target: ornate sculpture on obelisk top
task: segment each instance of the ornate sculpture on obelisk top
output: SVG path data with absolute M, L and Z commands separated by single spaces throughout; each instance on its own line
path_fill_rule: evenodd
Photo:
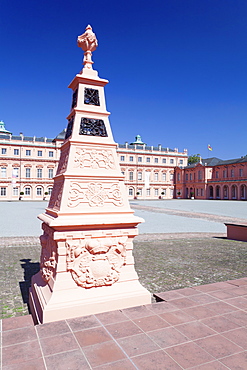
M 150 293 L 140 285 L 135 269 L 132 252 L 133 246 L 133 238 L 138 234 L 137 225 L 144 220 L 135 216 L 130 208 L 123 176 L 120 169 L 116 150 L 117 146 L 113 139 L 105 103 L 104 87 L 109 81 L 98 77 L 97 71 L 93 70 L 91 56 L 97 45 L 97 40 L 89 25 L 85 33 L 78 37 L 78 44 L 84 51 L 84 67 L 80 74 L 76 75 L 69 86 L 72 90 L 72 103 L 64 142 L 61 148 L 61 154 L 50 200 L 45 213 L 39 215 L 44 233 L 40 238 L 42 248 L 40 264 L 40 272 L 33 277 L 30 293 L 30 305 L 33 316 L 37 322 L 47 322 L 151 303 Z
M 84 52 L 84 61 L 83 59 L 84 68 L 91 69 L 92 69 L 92 63 L 93 65 L 92 56 L 92 52 L 96 50 L 98 43 L 97 39 L 95 35 L 92 31 L 92 28 L 89 24 L 86 28 L 86 32 L 79 36 L 78 35 L 77 43 L 78 47 L 80 47 Z

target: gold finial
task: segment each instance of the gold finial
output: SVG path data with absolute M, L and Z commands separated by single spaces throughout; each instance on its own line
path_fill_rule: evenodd
M 98 45 L 98 42 L 96 37 L 92 30 L 92 26 L 88 25 L 85 32 L 77 38 L 77 44 L 84 52 L 84 58 L 83 60 L 84 68 L 88 69 L 92 69 L 92 63 L 93 65 L 92 56 L 92 52 L 95 51 Z

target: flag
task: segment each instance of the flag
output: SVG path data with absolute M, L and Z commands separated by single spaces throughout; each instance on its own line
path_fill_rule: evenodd
M 211 145 L 208 144 L 208 150 L 212 151 L 213 150 L 211 146 Z

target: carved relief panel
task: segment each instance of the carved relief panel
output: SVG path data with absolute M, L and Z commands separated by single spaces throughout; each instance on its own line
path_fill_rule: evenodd
M 75 207 L 82 203 L 87 203 L 91 207 L 102 207 L 107 203 L 111 203 L 116 206 L 123 206 L 123 198 L 121 192 L 120 187 L 118 183 L 108 184 L 99 183 L 95 182 L 88 183 L 78 182 L 74 182 L 70 184 L 70 187 L 68 201 L 68 207 Z
M 71 240 L 66 242 L 67 254 L 67 270 L 71 272 L 72 277 L 77 284 L 78 285 L 84 288 L 89 288 L 103 286 L 108 286 L 113 284 L 119 280 L 121 269 L 126 262 L 126 247 L 127 237 L 111 237 L 109 238 L 86 239 L 75 241 Z
M 110 169 L 115 169 L 114 158 L 111 150 L 101 150 L 91 149 L 81 148 L 77 147 L 76 150 L 74 161 L 74 168 L 83 168 L 85 167 L 95 169 L 101 168 Z
M 57 264 L 56 259 L 56 251 L 57 245 L 55 241 L 53 239 L 53 232 L 47 227 L 43 226 L 44 228 L 44 234 L 40 236 L 40 240 L 42 248 L 40 260 L 40 267 L 41 275 L 44 281 L 47 283 L 54 274 L 56 267 Z

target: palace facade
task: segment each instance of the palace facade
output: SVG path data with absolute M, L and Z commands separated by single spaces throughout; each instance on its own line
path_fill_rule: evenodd
M 60 148 L 65 136 L 65 129 L 56 138 L 52 139 L 44 137 L 28 137 L 20 133 L 20 135 L 12 135 L 10 131 L 6 130 L 3 121 L 0 121 L 0 200 L 42 200 L 48 198 L 51 193 L 53 185 L 53 177 L 55 176 L 60 155 Z M 130 199 L 138 198 L 143 199 L 157 199 L 161 198 L 170 199 L 174 198 L 174 171 L 176 166 L 187 166 L 187 161 L 188 157 L 187 150 L 180 152 L 176 149 L 163 148 L 160 144 L 157 147 L 147 146 L 138 135 L 135 142 L 123 145 L 119 144 L 117 148 L 117 152 L 122 172 L 125 177 L 125 183 L 128 189 L 128 194 Z
M 175 172 L 175 198 L 189 198 L 193 197 L 197 199 L 211 199 L 234 200 L 247 200 L 247 156 L 245 156 L 240 158 L 228 160 L 222 160 L 215 157 L 204 159 L 197 163 L 184 167 L 185 168 L 176 167 Z

